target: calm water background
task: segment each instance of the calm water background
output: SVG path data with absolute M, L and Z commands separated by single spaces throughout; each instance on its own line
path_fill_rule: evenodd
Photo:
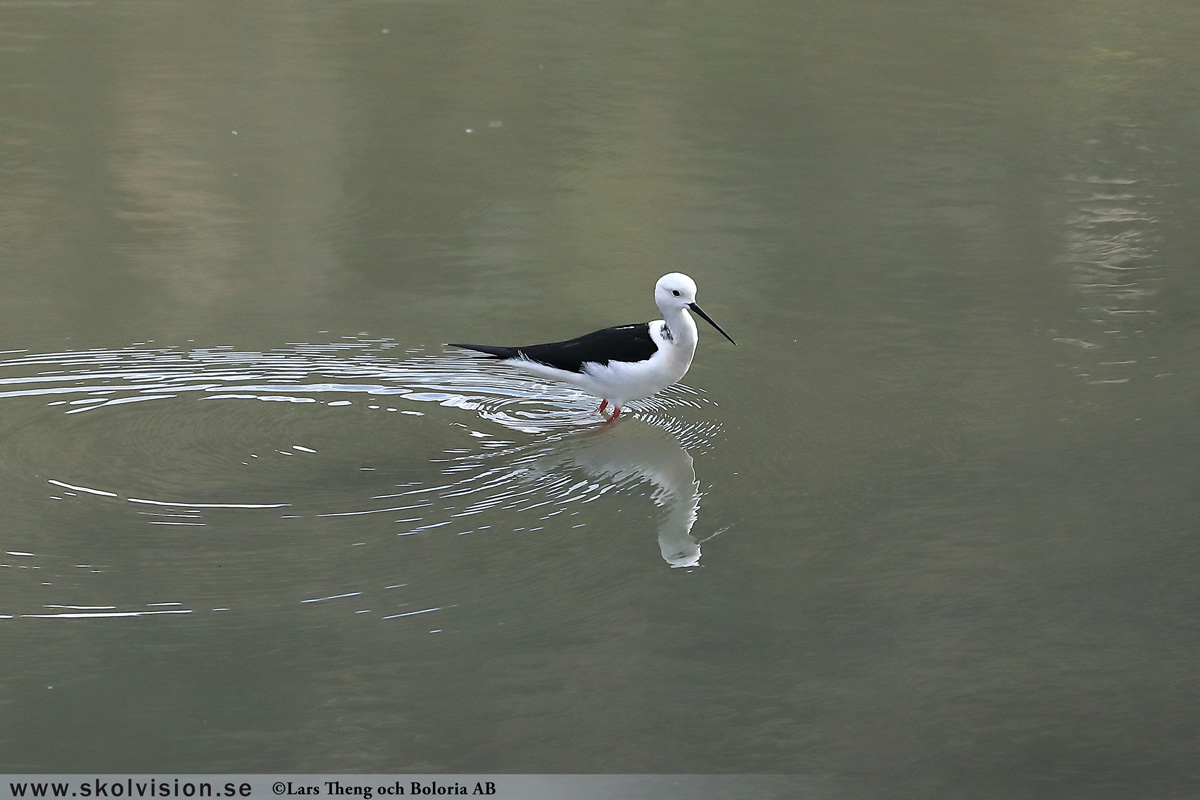
M 1200 792 L 1200 491 L 1200 346 L 1200 6 L 1190 2 L 526 2 L 22 2 L 0 6 L 0 691 L 0 771 L 789 772 L 813 777 L 823 796 L 1176 797 Z M 702 306 L 740 342 L 735 349 L 707 329 L 687 383 L 597 433 L 592 399 L 447 352 L 443 341 L 536 342 L 654 316 L 652 283 L 671 269 L 697 278 Z

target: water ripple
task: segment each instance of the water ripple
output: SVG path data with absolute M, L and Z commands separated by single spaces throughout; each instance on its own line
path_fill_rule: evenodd
M 1062 364 L 1085 385 L 1101 393 L 1116 390 L 1132 381 L 1163 377 L 1157 353 L 1144 351 L 1144 335 L 1160 314 L 1158 304 L 1167 274 L 1161 249 L 1165 221 L 1163 193 L 1169 166 L 1148 140 L 1149 133 L 1135 125 L 1105 124 L 1079 148 L 1074 167 L 1063 179 L 1064 194 L 1068 201 L 1061 265 L 1078 302 L 1079 321 L 1074 329 L 1049 331 L 1055 343 L 1065 345 Z
M 395 398 L 478 411 L 481 417 L 530 434 L 597 423 L 594 399 L 580 392 L 470 357 L 410 353 L 400 361 L 386 351 L 396 346 L 386 340 L 360 340 L 321 345 L 299 343 L 275 351 L 240 351 L 225 347 L 182 350 L 172 348 L 69 351 L 58 353 L 16 355 L 0 362 L 3 372 L 35 371 L 30 374 L 0 374 L 0 398 L 63 396 L 49 404 L 73 406 L 64 413 L 75 414 L 136 402 L 167 399 L 194 392 L 209 400 L 250 399 L 271 402 L 346 404 L 345 398 L 330 400 L 328 394 Z M 663 411 L 680 406 L 700 408 L 704 401 L 697 391 L 681 384 L 654 398 L 630 405 L 631 410 Z
M 611 533 L 614 513 L 640 531 L 638 549 L 658 538 L 657 555 L 671 567 L 697 567 L 703 536 L 692 535 L 701 500 L 691 455 L 708 451 L 720 435 L 720 424 L 686 418 L 713 403 L 686 385 L 633 405 L 618 424 L 602 425 L 593 397 L 471 356 L 401 351 L 388 339 L 354 339 L 324 344 L 296 343 L 272 351 L 138 346 L 48 353 L 8 352 L 0 361 L 0 471 L 10 489 L 6 512 L 21 535 L 13 539 L 0 569 L 20 577 L 0 593 L 0 619 L 105 619 L 288 607 L 335 608 L 400 623 L 482 601 L 471 587 L 445 598 L 396 574 L 393 549 L 416 537 L 451 543 L 464 536 L 531 535 L 558 537 L 575 532 Z M 305 590 L 293 592 L 264 577 L 280 569 Z M 318 567 L 331 558 L 344 566 L 333 575 Z M 171 589 L 189 585 L 186 599 Z

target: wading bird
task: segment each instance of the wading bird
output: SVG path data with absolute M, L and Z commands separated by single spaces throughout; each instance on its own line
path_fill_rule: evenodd
M 696 283 L 683 273 L 670 273 L 657 280 L 654 297 L 664 319 L 602 329 L 571 340 L 519 347 L 465 344 L 448 345 L 476 351 L 541 376 L 563 381 L 601 399 L 599 411 L 602 415 L 609 404 L 613 409 L 609 421 L 616 420 L 626 403 L 651 396 L 682 379 L 691 365 L 698 340 L 697 327 L 688 310 L 700 316 L 734 344 L 734 340 L 696 304 Z

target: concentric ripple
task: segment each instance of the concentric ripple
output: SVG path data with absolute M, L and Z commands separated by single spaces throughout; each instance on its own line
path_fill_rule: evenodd
M 47 353 L 10 352 L 0 363 L 0 465 L 6 514 L 0 571 L 17 578 L 0 591 L 0 617 L 71 619 L 190 614 L 194 612 L 337 607 L 390 620 L 424 620 L 473 600 L 471 591 L 448 597 L 410 596 L 417 586 L 394 568 L 414 537 L 450 542 L 467 535 L 557 536 L 609 530 L 614 512 L 638 523 L 640 549 L 657 539 L 659 556 L 673 567 L 698 565 L 701 545 L 692 533 L 701 499 L 690 454 L 708 450 L 721 428 L 715 423 L 685 421 L 681 414 L 711 405 L 701 394 L 682 385 L 629 409 L 627 421 L 601 426 L 592 397 L 474 357 L 400 350 L 390 340 L 350 339 L 326 344 L 295 344 L 265 352 L 217 348 L 144 347 Z M 264 578 L 282 570 L 289 576 L 282 589 Z
M 422 351 L 409 351 L 402 360 L 389 353 L 396 345 L 388 340 L 356 340 L 329 344 L 297 344 L 267 352 L 241 351 L 228 347 L 181 350 L 173 348 L 70 351 L 44 354 L 12 354 L 0 363 L 0 398 L 54 397 L 47 405 L 64 407 L 64 414 L 77 414 L 133 403 L 168 400 L 193 392 L 207 400 L 252 399 L 271 402 L 349 404 L 354 400 L 329 395 L 362 395 L 398 398 L 478 411 L 482 417 L 522 432 L 533 433 L 595 423 L 594 399 L 553 382 L 544 382 L 470 357 L 425 355 Z M 631 410 L 661 411 L 680 406 L 701 407 L 702 399 L 696 391 L 680 384 L 659 397 L 631 405 Z

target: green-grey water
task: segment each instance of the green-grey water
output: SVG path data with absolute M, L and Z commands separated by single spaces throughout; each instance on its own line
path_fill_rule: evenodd
M 1198 392 L 1200 7 L 1190 2 L 678 2 L 117 2 L 0 5 L 0 772 L 485 772 L 794 773 L 824 797 L 1187 797 L 1200 791 Z M 739 342 L 735 348 L 706 326 L 685 383 L 601 428 L 592 398 L 445 349 L 447 341 L 534 343 L 655 317 L 654 280 L 677 269 L 697 279 L 700 303 Z

